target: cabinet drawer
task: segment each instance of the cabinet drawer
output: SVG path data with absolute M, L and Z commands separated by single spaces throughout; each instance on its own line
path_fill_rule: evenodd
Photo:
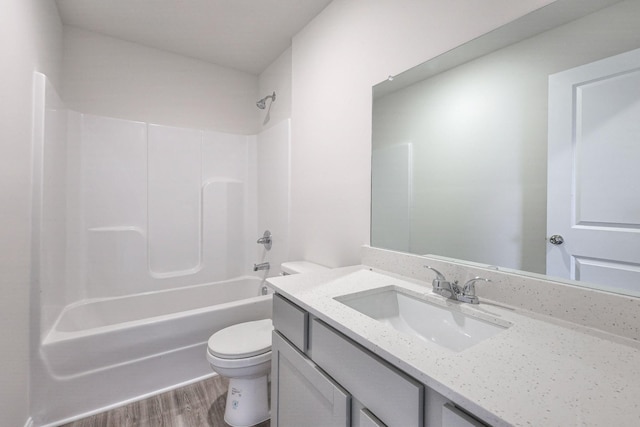
M 279 331 L 292 343 L 299 349 L 305 353 L 307 346 L 308 313 L 278 294 L 273 294 L 273 320 L 274 328 Z
M 310 348 L 312 360 L 316 363 L 369 409 L 385 424 L 390 427 L 423 426 L 423 414 L 424 386 L 408 376 L 317 319 L 313 319 L 310 325 Z

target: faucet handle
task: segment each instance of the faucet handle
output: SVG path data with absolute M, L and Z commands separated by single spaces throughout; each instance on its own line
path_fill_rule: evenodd
M 431 270 L 435 272 L 437 276 L 436 280 L 445 281 L 446 281 L 446 279 L 444 275 L 440 272 L 434 268 L 430 266 L 425 265 L 424 267 Z
M 435 292 L 441 295 L 445 296 L 449 298 L 455 298 L 456 295 L 460 293 L 459 287 L 457 285 L 458 281 L 449 282 L 443 274 L 434 268 L 426 265 L 424 267 L 433 271 L 436 273 L 436 278 L 432 282 L 432 286 Z
M 483 278 L 479 276 L 477 276 L 474 278 L 469 280 L 464 284 L 463 289 L 463 293 L 467 295 L 471 295 L 474 296 L 475 294 L 475 283 L 476 281 L 480 281 L 491 282 L 491 280 L 489 279 Z
M 475 282 L 480 281 L 491 282 L 490 279 L 483 278 L 477 275 L 475 278 L 469 280 L 464 284 L 461 295 L 459 296 L 458 300 L 474 304 L 478 304 L 479 300 L 476 295 Z
M 272 236 L 269 230 L 265 230 L 267 231 L 264 231 L 263 236 L 256 240 L 258 244 L 263 244 L 265 248 L 267 251 L 271 249 L 272 245 Z

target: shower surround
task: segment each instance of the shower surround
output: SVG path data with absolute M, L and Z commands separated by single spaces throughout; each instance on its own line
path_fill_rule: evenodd
M 252 263 L 267 260 L 278 265 L 286 255 L 288 218 L 259 218 L 258 209 L 260 202 L 258 176 L 278 187 L 267 190 L 275 194 L 288 193 L 289 120 L 260 135 L 237 135 L 172 127 L 89 115 L 67 110 L 43 75 L 36 73 L 34 106 L 33 289 L 32 297 L 33 351 L 34 425 L 46 425 L 100 410 L 211 374 L 203 354 L 208 336 L 220 328 L 236 322 L 270 317 L 270 296 L 260 296 L 261 277 L 251 276 Z M 275 231 L 276 252 L 268 254 L 255 241 L 263 224 Z M 256 160 L 263 150 L 269 151 L 271 165 L 261 169 Z M 284 169 L 274 179 L 272 167 Z M 286 205 L 275 212 L 288 212 Z

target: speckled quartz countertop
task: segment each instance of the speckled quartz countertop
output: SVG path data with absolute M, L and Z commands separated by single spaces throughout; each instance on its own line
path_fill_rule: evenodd
M 363 266 L 338 268 L 325 272 L 272 278 L 268 280 L 278 292 L 347 336 L 423 383 L 493 425 L 536 426 L 640 426 L 640 350 L 636 342 L 566 322 L 559 321 L 482 299 L 478 306 L 451 301 L 432 293 L 430 284 L 417 281 Z M 333 299 L 340 296 L 389 286 L 397 286 L 428 301 L 486 319 L 512 325 L 498 334 L 460 352 L 456 352 L 398 331 L 358 312 Z

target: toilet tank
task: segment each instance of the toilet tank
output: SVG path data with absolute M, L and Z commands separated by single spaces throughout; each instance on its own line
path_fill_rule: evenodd
M 285 262 L 281 264 L 282 275 L 300 274 L 304 273 L 325 271 L 329 270 L 329 267 L 324 266 L 314 263 L 307 261 L 301 260 L 303 261 L 293 261 Z

